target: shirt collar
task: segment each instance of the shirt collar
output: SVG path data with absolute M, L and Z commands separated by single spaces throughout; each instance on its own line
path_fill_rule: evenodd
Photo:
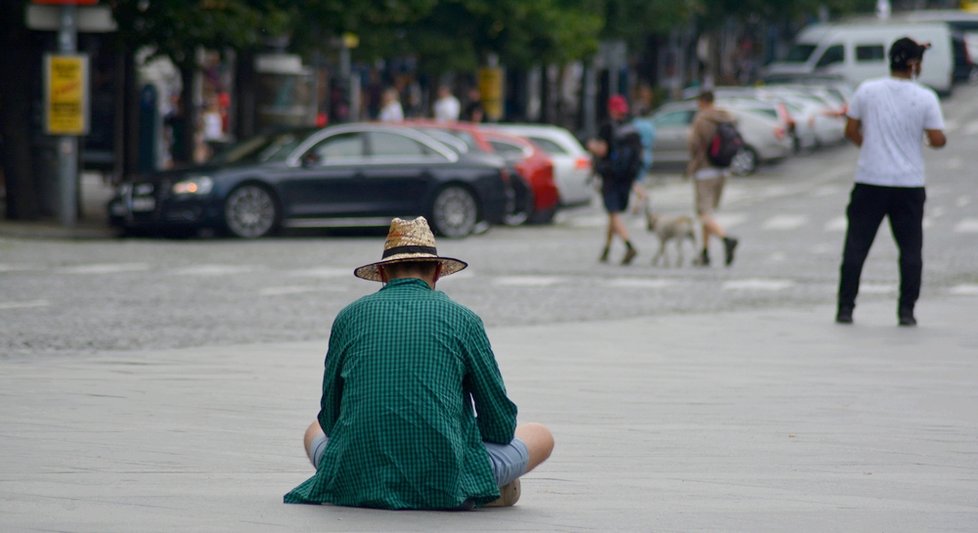
M 431 288 L 426 281 L 416 278 L 399 278 L 391 280 L 384 285 L 381 290 L 394 287 L 410 287 L 408 286 L 422 287 L 431 291 Z

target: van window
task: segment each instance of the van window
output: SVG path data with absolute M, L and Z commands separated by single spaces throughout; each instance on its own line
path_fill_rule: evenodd
M 820 68 L 844 61 L 844 50 L 843 45 L 840 44 L 829 47 L 818 61 L 815 68 Z
M 884 59 L 885 55 L 883 44 L 877 44 L 875 45 L 857 45 L 855 52 L 857 62 L 876 62 Z
M 797 43 L 790 48 L 786 58 L 785 57 L 785 62 L 789 62 L 806 63 L 816 48 L 816 44 Z

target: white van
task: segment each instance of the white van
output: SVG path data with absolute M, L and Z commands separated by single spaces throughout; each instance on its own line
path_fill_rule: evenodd
M 766 77 L 801 75 L 838 75 L 855 86 L 866 79 L 886 76 L 889 72 L 888 51 L 893 42 L 902 37 L 909 37 L 919 42 L 929 42 L 932 46 L 925 54 L 919 81 L 941 94 L 950 94 L 952 88 L 954 64 L 950 30 L 946 24 L 938 22 L 900 22 L 865 19 L 861 20 L 808 26 L 801 32 L 784 60 L 770 64 L 765 71 Z

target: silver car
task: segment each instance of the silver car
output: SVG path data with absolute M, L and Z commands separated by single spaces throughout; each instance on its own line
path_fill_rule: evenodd
M 731 169 L 735 174 L 744 175 L 754 172 L 760 163 L 782 159 L 790 155 L 793 149 L 793 141 L 785 127 L 777 119 L 746 109 L 729 106 L 725 107 L 723 100 L 719 99 L 715 102 L 718 107 L 727 109 L 737 118 L 738 128 L 745 142 L 745 146 L 732 162 Z M 688 140 L 692 121 L 697 109 L 697 101 L 685 101 L 666 104 L 653 114 L 652 119 L 656 129 L 656 136 L 653 150 L 655 163 L 686 164 L 689 159 Z

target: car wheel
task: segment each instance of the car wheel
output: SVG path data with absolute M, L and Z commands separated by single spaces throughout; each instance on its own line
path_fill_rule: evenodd
M 755 150 L 749 147 L 744 147 L 735 155 L 731 163 L 731 169 L 734 174 L 741 176 L 750 174 L 754 172 L 758 165 L 758 156 Z
M 558 207 L 555 206 L 544 210 L 534 212 L 532 216 L 529 219 L 527 223 L 539 225 L 549 224 L 553 223 Z
M 474 230 L 478 221 L 478 209 L 475 197 L 471 192 L 461 186 L 448 186 L 438 193 L 432 205 L 431 214 L 431 221 L 436 232 L 445 237 L 454 238 L 469 236 Z
M 504 223 L 509 226 L 516 226 L 524 224 L 532 217 L 534 210 L 534 202 L 533 193 L 528 184 L 518 177 L 514 183 L 514 198 L 513 209 L 504 217 Z
M 278 207 L 274 199 L 267 189 L 259 185 L 249 184 L 234 189 L 228 196 L 224 204 L 224 217 L 226 226 L 230 233 L 240 238 L 258 238 L 269 234 L 274 230 L 278 222 Z

